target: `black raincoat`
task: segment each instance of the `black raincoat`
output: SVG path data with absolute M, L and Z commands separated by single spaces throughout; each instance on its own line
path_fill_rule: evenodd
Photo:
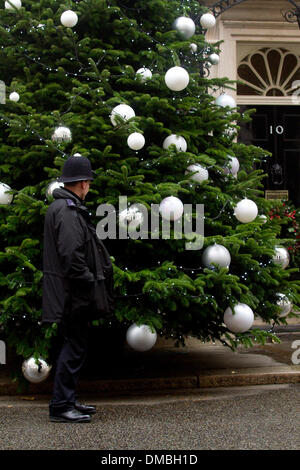
M 60 322 L 68 317 L 84 316 L 88 320 L 99 319 L 113 312 L 113 269 L 109 255 L 103 243 L 97 236 L 96 231 L 90 220 L 88 209 L 83 205 L 83 201 L 71 191 L 64 188 L 57 188 L 52 193 L 55 200 L 50 205 L 46 213 L 44 227 L 43 280 L 42 323 Z

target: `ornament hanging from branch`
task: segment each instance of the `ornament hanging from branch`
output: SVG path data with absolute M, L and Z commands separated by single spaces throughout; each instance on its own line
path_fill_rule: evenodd
M 0 205 L 10 205 L 13 199 L 13 194 L 8 193 L 7 191 L 9 191 L 12 189 L 7 184 L 3 183 L 0 182 Z
M 225 309 L 223 320 L 227 328 L 231 331 L 235 333 L 241 333 L 245 332 L 249 330 L 253 324 L 254 320 L 254 315 L 252 309 L 247 305 L 243 303 L 239 303 L 234 306 L 234 314 L 229 306 L 226 310 Z
M 71 10 L 68 10 L 63 13 L 62 14 L 60 19 L 63 26 L 71 28 L 75 26 L 76 25 L 78 21 L 78 17 L 76 13 L 75 12 Z
M 205 29 L 210 29 L 216 26 L 216 18 L 210 13 L 206 13 L 201 16 L 200 21 L 201 26 Z
M 69 128 L 62 126 L 60 126 L 56 128 L 52 136 L 52 140 L 55 142 L 59 143 L 64 142 L 66 143 L 71 142 L 72 138 L 72 136 L 71 132 Z
M 41 358 L 40 357 L 37 361 L 33 356 L 23 362 L 22 367 L 22 371 L 25 378 L 29 381 L 33 383 L 39 383 L 45 380 L 48 376 L 50 372 L 51 368 L 46 361 Z
M 173 24 L 173 28 L 176 29 L 183 39 L 188 39 L 192 37 L 194 35 L 196 27 L 194 21 L 190 18 L 182 16 L 176 19 Z
M 202 262 L 205 268 L 215 269 L 212 263 L 213 263 L 219 266 L 219 268 L 224 267 L 229 268 L 231 261 L 231 257 L 230 253 L 227 248 L 222 245 L 216 244 L 207 247 L 204 251 L 202 257 Z
M 47 186 L 46 191 L 46 196 L 48 200 L 52 198 L 50 197 L 53 197 L 53 193 L 54 189 L 55 189 L 59 188 L 64 187 L 64 183 L 62 183 L 57 181 L 53 181 Z
M 236 106 L 236 102 L 234 98 L 227 94 L 223 93 L 215 100 L 215 104 L 221 107 L 226 107 L 235 108 Z
M 183 213 L 184 208 L 183 205 L 182 201 L 178 198 L 173 196 L 171 196 L 164 198 L 161 202 L 159 207 L 159 211 L 163 219 L 170 221 L 175 221 L 181 218 Z
M 185 139 L 181 136 L 175 134 L 171 134 L 171 135 L 165 138 L 163 142 L 163 147 L 164 149 L 168 149 L 171 145 L 175 145 L 178 152 L 186 152 L 187 148 L 187 143 Z
M 22 3 L 21 0 L 10 0 L 10 2 L 6 1 L 5 2 L 5 9 L 9 9 L 14 10 L 14 7 L 18 9 L 20 9 L 22 7 Z M 10 5 L 13 4 L 14 6 Z
M 142 82 L 146 82 L 146 81 L 151 79 L 152 77 L 152 73 L 150 69 L 146 68 L 141 68 L 137 70 L 136 75 Z
M 235 157 L 228 155 L 228 156 L 230 160 L 228 164 L 224 167 L 224 170 L 225 174 L 232 174 L 233 176 L 237 175 L 240 166 L 239 164 L 239 160 Z
M 275 253 L 272 259 L 273 262 L 278 265 L 281 265 L 284 270 L 289 264 L 290 260 L 290 256 L 286 248 L 279 246 L 275 246 Z
M 280 299 L 276 302 L 279 307 L 280 307 L 281 311 L 279 315 L 281 317 L 286 317 L 291 311 L 293 307 L 292 303 L 290 301 L 285 295 L 281 293 L 277 293 L 276 296 Z
M 209 176 L 209 174 L 206 168 L 197 163 L 188 166 L 186 171 L 185 173 L 186 175 L 190 173 L 191 172 L 197 172 L 189 177 L 192 179 L 192 180 L 201 184 L 204 181 L 208 180 Z
M 173 91 L 181 91 L 187 87 L 189 83 L 189 74 L 183 67 L 177 66 L 171 68 L 166 72 L 165 77 L 165 82 L 168 88 L 172 90 Z
M 135 323 L 129 327 L 126 334 L 126 338 L 127 342 L 134 350 L 142 352 L 146 351 L 150 349 L 155 345 L 157 338 L 157 333 L 155 332 L 153 333 L 148 325 L 144 325 L 138 326 Z
M 234 213 L 235 217 L 242 223 L 249 223 L 253 221 L 254 221 L 258 214 L 258 210 L 257 206 L 254 201 L 250 200 L 251 199 L 244 198 L 243 200 L 239 202 L 235 208 Z
M 20 95 L 16 92 L 12 92 L 11 94 L 10 92 L 9 98 L 11 101 L 18 102 L 20 98 Z
M 113 108 L 113 109 L 110 115 L 110 119 L 113 125 L 117 127 L 118 123 L 116 119 L 117 116 L 121 117 L 123 120 L 127 121 L 133 117 L 135 117 L 135 111 L 129 106 L 125 104 L 121 104 Z
M 144 147 L 145 143 L 145 139 L 142 133 L 134 132 L 128 136 L 127 143 L 130 148 L 137 151 Z

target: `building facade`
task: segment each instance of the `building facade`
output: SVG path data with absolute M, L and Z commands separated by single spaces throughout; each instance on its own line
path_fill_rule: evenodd
M 300 169 L 300 30 L 297 22 L 291 24 L 282 16 L 293 6 L 286 0 L 246 0 L 218 16 L 216 27 L 206 32 L 206 39 L 210 42 L 222 41 L 219 65 L 211 66 L 210 77 L 227 77 L 231 80 L 239 80 L 235 91 L 225 90 L 234 97 L 241 113 L 250 108 L 255 110 L 252 123 L 242 126 L 239 136 L 241 142 L 258 146 L 270 151 L 272 155 L 262 167 L 268 175 L 265 184 L 266 198 L 282 198 L 291 200 L 295 205 L 300 206 L 300 187 L 299 183 Z M 217 2 L 207 0 L 204 4 L 209 7 Z

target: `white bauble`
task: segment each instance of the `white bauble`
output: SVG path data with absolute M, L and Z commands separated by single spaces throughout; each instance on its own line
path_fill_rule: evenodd
M 237 175 L 240 166 L 239 164 L 239 160 L 235 157 L 229 156 L 228 154 L 228 156 L 230 160 L 226 167 L 224 168 L 224 172 L 227 174 Z
M 137 70 L 136 75 L 144 82 L 152 78 L 152 73 L 150 69 L 146 68 L 141 68 Z
M 120 212 L 119 217 L 119 221 L 120 225 L 124 228 L 127 228 L 129 223 L 129 228 L 131 229 L 135 229 L 140 226 L 143 222 L 144 218 L 144 216 L 139 207 L 133 205 L 128 208 Z
M 72 28 L 73 27 L 77 24 L 78 20 L 78 16 L 77 15 L 74 11 L 70 10 L 68 10 L 63 13 L 62 14 L 60 19 L 63 26 Z
M 176 29 L 184 39 L 188 39 L 194 35 L 196 27 L 194 21 L 190 18 L 182 16 L 180 17 L 179 17 L 175 20 L 173 25 L 174 29 Z
M 216 24 L 216 18 L 210 13 L 206 13 L 201 16 L 200 21 L 201 26 L 205 29 L 209 29 L 214 27 Z
M 239 202 L 235 208 L 234 213 L 235 217 L 241 222 L 243 223 L 247 223 L 252 222 L 256 218 L 258 214 L 258 210 L 257 206 L 254 201 L 253 201 L 249 199 L 245 198 Z
M 188 86 L 189 82 L 189 74 L 184 68 L 177 66 L 171 68 L 166 72 L 165 77 L 165 82 L 168 88 L 174 91 L 180 91 L 184 89 Z
M 236 102 L 234 98 L 229 95 L 224 93 L 225 94 L 221 94 L 215 101 L 215 104 L 221 107 L 226 107 L 235 108 L 236 106 Z
M 290 258 L 290 256 L 286 248 L 279 246 L 275 246 L 275 254 L 272 258 L 273 262 L 278 265 L 281 265 L 284 270 L 289 264 Z
M 211 54 L 208 58 L 208 59 L 212 65 L 217 65 L 219 62 L 220 58 L 218 54 L 215 53 Z
M 15 7 L 19 9 L 20 7 L 21 9 L 22 4 L 21 0 L 10 0 L 10 1 Z M 5 9 L 10 9 L 14 10 L 13 6 L 11 6 L 9 2 L 5 1 Z
M 16 92 L 12 92 L 11 94 L 10 92 L 9 98 L 11 101 L 18 102 L 20 98 L 20 95 Z
M 181 136 L 179 136 L 175 134 L 171 134 L 171 135 L 165 138 L 163 142 L 163 148 L 166 149 L 172 145 L 175 145 L 177 150 L 178 151 L 182 152 L 186 152 L 187 148 L 187 143 L 185 139 Z
M 56 128 L 52 136 L 52 140 L 59 143 L 62 142 L 69 142 L 73 139 L 72 138 L 71 132 L 69 128 L 62 126 L 60 126 Z
M 277 296 L 279 299 L 276 303 L 281 309 L 281 311 L 279 315 L 280 317 L 284 317 L 288 315 L 291 311 L 293 306 L 289 299 L 283 294 L 282 293 L 278 293 Z
M 64 183 L 63 183 L 56 181 L 52 181 L 47 187 L 46 191 L 46 195 L 47 199 L 50 199 L 55 188 L 56 189 L 62 187 L 64 187 Z
M 79 153 L 76 153 L 72 156 L 77 157 L 81 157 L 83 156 Z
M 159 207 L 159 211 L 164 219 L 167 220 L 175 221 L 181 218 L 184 209 L 182 201 L 178 198 L 173 196 L 171 196 L 164 198 L 161 202 Z
M 139 150 L 144 147 L 145 143 L 145 139 L 142 133 L 134 132 L 128 136 L 127 143 L 129 147 L 133 150 Z
M 41 382 L 47 378 L 50 372 L 51 368 L 46 362 L 46 361 L 41 358 L 38 359 L 38 363 L 36 363 L 36 361 L 34 357 L 30 357 L 30 358 L 24 361 L 22 365 L 22 371 L 25 378 L 29 381 L 33 383 L 37 383 Z
M 213 269 L 215 267 L 211 264 L 214 263 L 216 264 L 220 267 L 229 267 L 229 266 L 231 262 L 231 257 L 230 253 L 227 248 L 222 245 L 216 244 L 215 242 L 215 244 L 208 247 L 204 250 L 202 257 L 202 262 L 205 267 Z
M 127 342 L 134 350 L 142 352 L 146 351 L 152 348 L 156 342 L 157 338 L 157 332 L 152 332 L 149 326 L 145 325 L 137 326 L 135 323 L 129 327 L 126 334 L 126 338 Z
M 198 48 L 197 44 L 193 43 L 190 44 L 190 49 L 192 53 L 196 53 L 198 49 Z
M 0 183 L 0 205 L 9 205 L 11 202 L 13 198 L 13 195 L 6 192 L 12 189 L 5 183 Z
M 196 173 L 190 177 L 193 180 L 199 183 L 201 183 L 204 181 L 208 180 L 209 176 L 209 174 L 206 168 L 197 163 L 188 166 L 186 171 L 185 174 L 189 174 L 189 172 L 196 172 L 194 171 L 198 172 Z
M 116 116 L 120 116 L 122 118 L 126 121 L 132 118 L 133 117 L 135 117 L 135 113 L 133 109 L 129 106 L 125 104 L 121 104 L 113 108 L 113 109 L 110 115 L 111 122 L 115 127 L 118 123 L 116 121 Z
M 243 303 L 239 303 L 234 306 L 234 314 L 229 306 L 226 310 L 225 309 L 223 320 L 227 328 L 231 331 L 235 333 L 242 333 L 250 329 L 253 324 L 254 320 L 254 315 L 252 309 L 247 305 Z
M 263 214 L 259 216 L 259 219 L 264 223 L 266 223 L 268 220 L 267 216 Z

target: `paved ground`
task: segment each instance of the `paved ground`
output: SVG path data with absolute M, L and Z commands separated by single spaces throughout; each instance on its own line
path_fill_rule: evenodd
M 227 449 L 276 450 L 299 450 L 300 446 L 299 411 L 300 407 L 300 384 L 291 385 L 273 385 L 178 391 L 128 397 L 96 400 L 92 396 L 92 403 L 97 405 L 98 412 L 88 424 L 51 423 L 48 419 L 48 397 L 31 400 L 27 397 L 0 397 L 0 450 L 7 450 L 165 450 L 220 450 Z

